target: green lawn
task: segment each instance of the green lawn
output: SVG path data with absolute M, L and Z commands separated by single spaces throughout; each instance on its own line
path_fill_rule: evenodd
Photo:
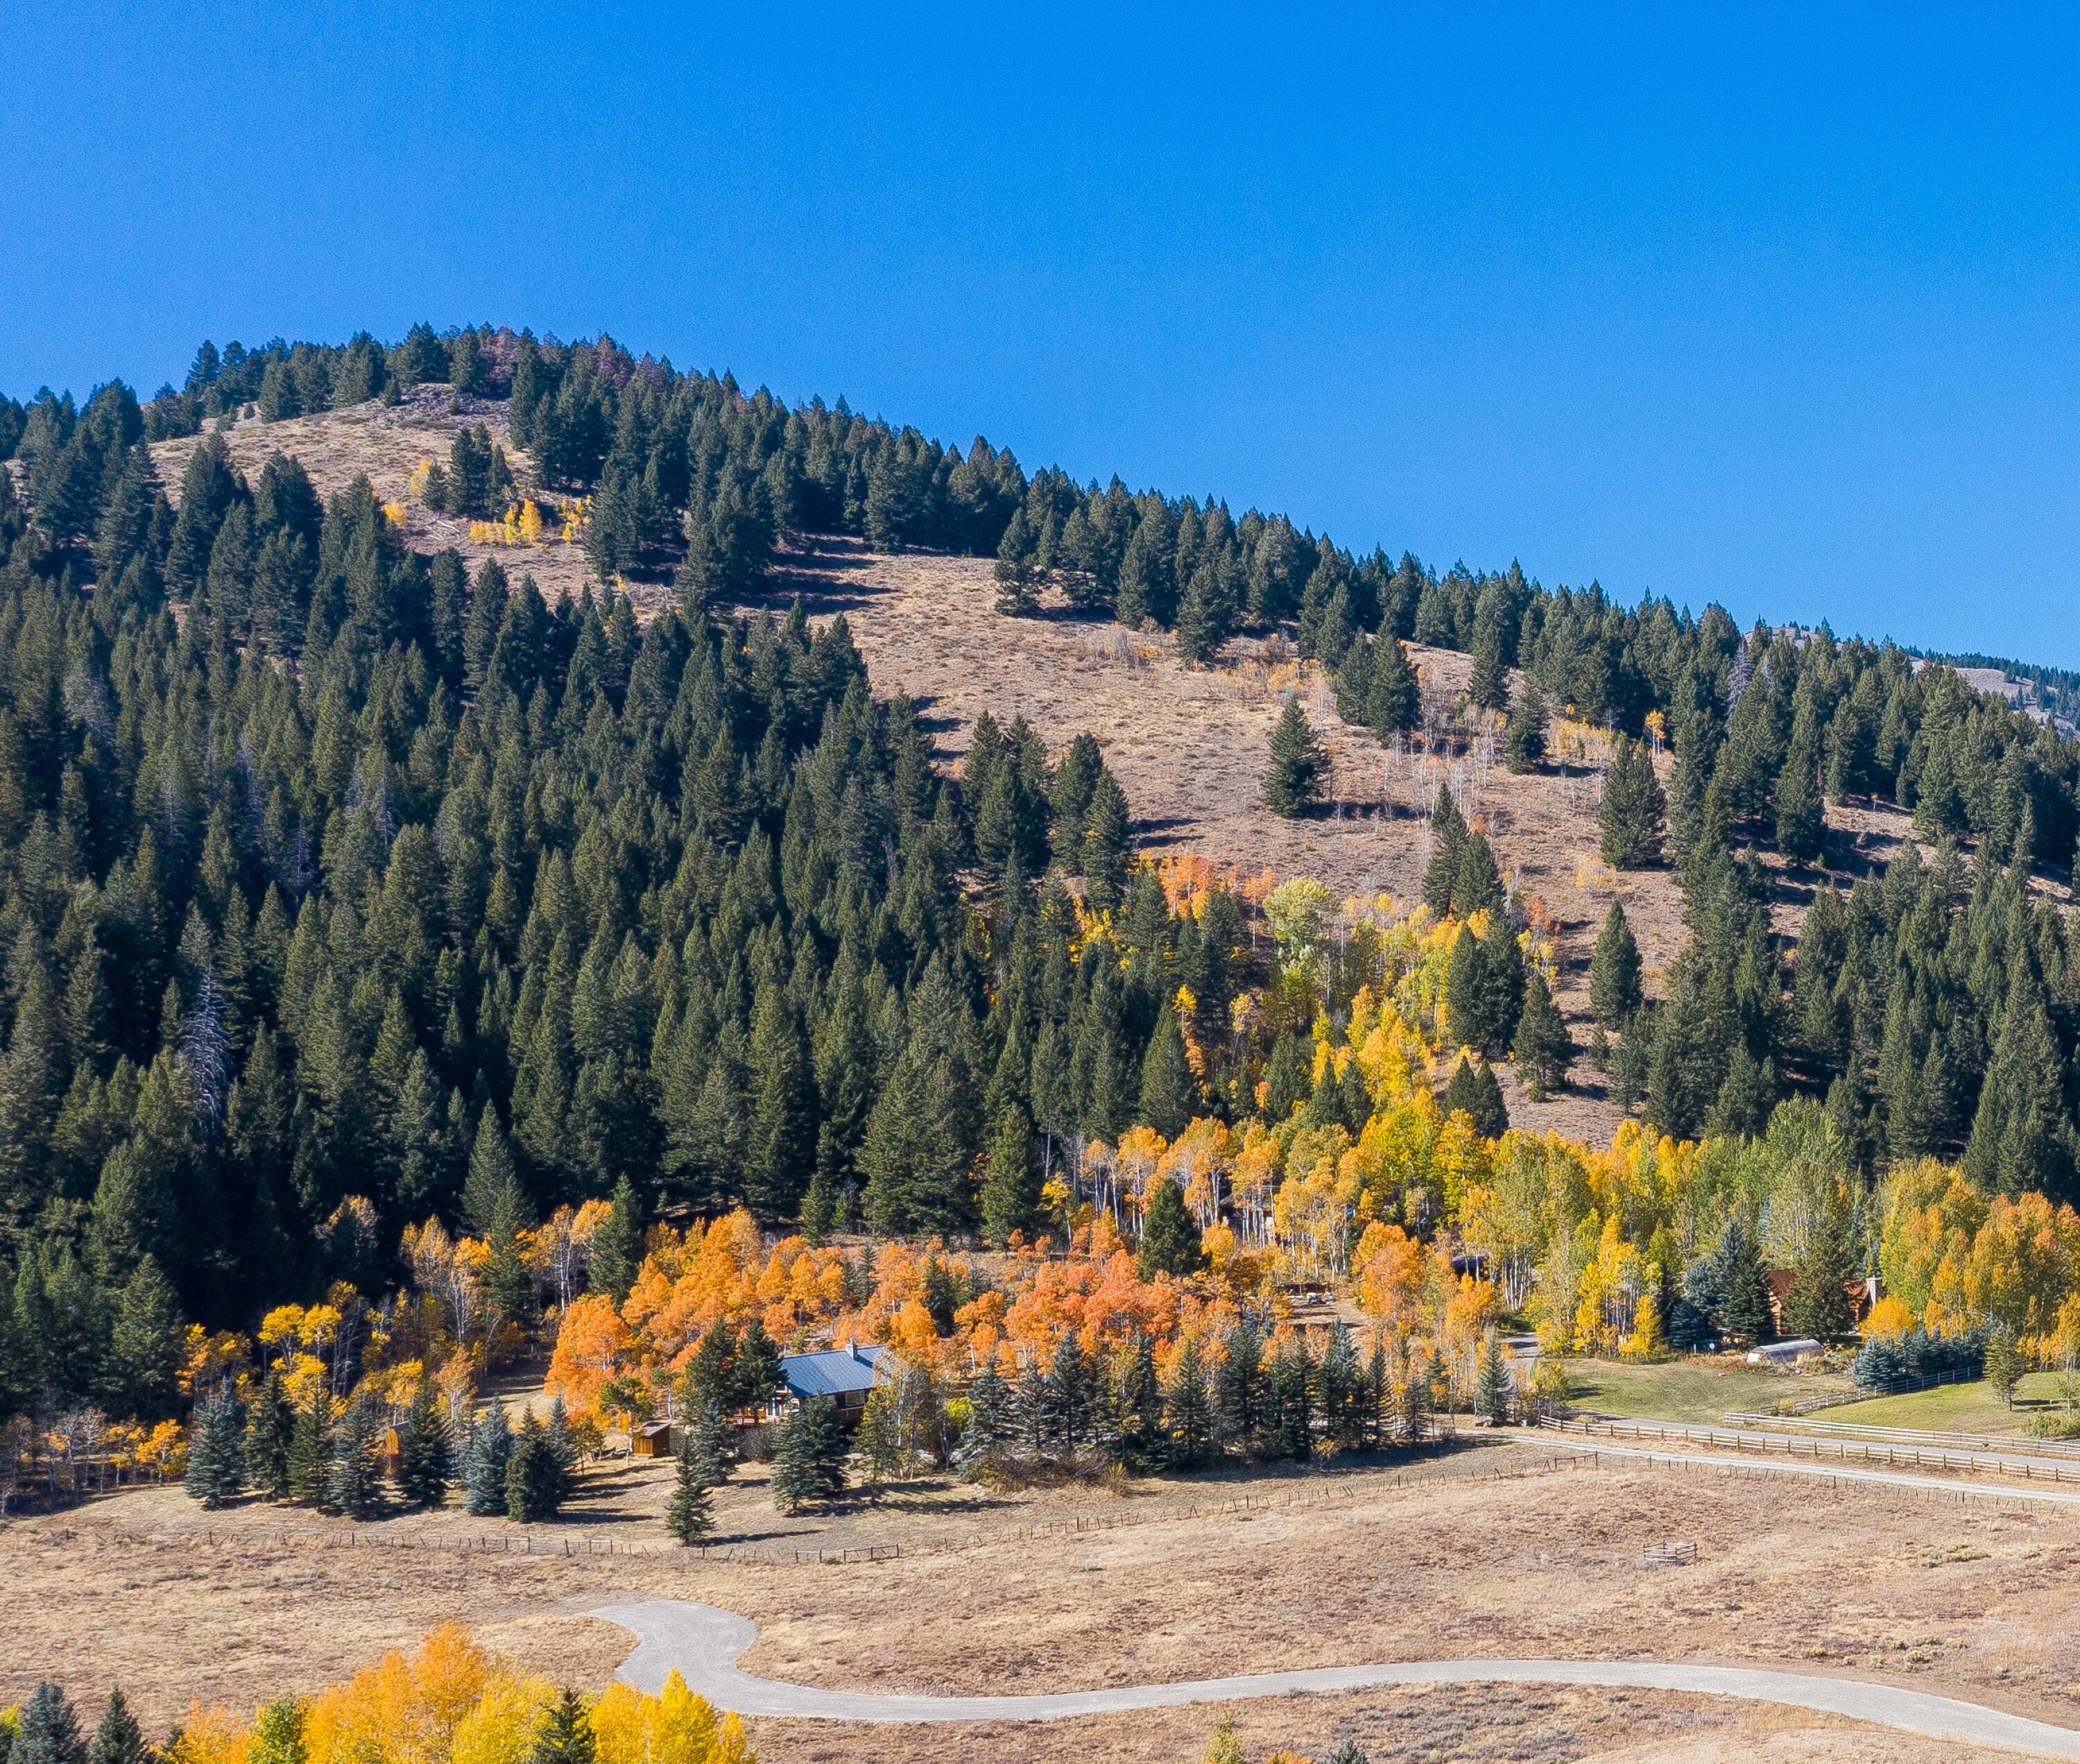
M 1866 1400 L 1824 1410 L 1825 1419 L 1870 1425 L 2003 1435 L 2019 1432 L 2033 1412 L 2057 1406 L 2056 1374 L 2040 1372 L 2026 1375 L 2018 1392 L 2015 1408 L 2010 1411 L 1983 1381 L 1940 1386 L 1922 1391 Z
M 1570 1360 L 1570 1399 L 1578 1407 L 1612 1415 L 1696 1424 L 1718 1424 L 1728 1411 L 1771 1412 L 1780 1403 L 1851 1387 L 1846 1378 L 1832 1375 L 1781 1373 L 1717 1359 L 1697 1357 L 1650 1364 L 1586 1359 Z

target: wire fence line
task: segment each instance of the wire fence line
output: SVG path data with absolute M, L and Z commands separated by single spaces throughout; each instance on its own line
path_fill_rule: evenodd
M 1593 1437 L 1648 1442 L 1671 1440 L 1713 1448 L 1820 1460 L 1830 1457 L 1843 1463 L 1856 1462 L 1873 1467 L 2002 1474 L 2028 1481 L 2080 1485 L 2080 1464 L 2067 1465 L 2032 1456 L 2020 1448 L 2011 1453 L 1960 1452 L 1902 1443 L 1693 1427 L 1684 1424 L 1570 1419 L 1548 1423 L 1557 1431 Z

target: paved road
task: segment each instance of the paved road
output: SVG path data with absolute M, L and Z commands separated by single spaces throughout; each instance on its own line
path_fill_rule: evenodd
M 1449 1682 L 1533 1682 L 1660 1690 L 1748 1699 L 1803 1708 L 1935 1738 L 2013 1748 L 2080 1761 L 2080 1733 L 1966 1702 L 1877 1682 L 1772 1670 L 1670 1662 L 1487 1659 L 1445 1660 L 1323 1668 L 1049 1695 L 950 1696 L 854 1693 L 755 1678 L 740 1670 L 736 1661 L 757 1638 L 757 1625 L 725 1610 L 685 1601 L 656 1599 L 598 1608 L 589 1613 L 633 1632 L 638 1641 L 618 1674 L 625 1682 L 654 1693 L 676 1668 L 690 1688 L 719 1707 L 749 1716 L 883 1723 L 1037 1720 L 1292 1694 Z
M 1542 1446 L 1601 1457 L 1626 1458 L 1680 1465 L 1702 1464 L 1735 1469 L 1748 1473 L 1822 1477 L 1832 1481 L 1898 1486 L 1956 1494 L 1961 1494 L 2015 1504 L 2049 1504 L 2080 1507 L 2080 1490 L 2049 1487 L 2019 1488 L 2011 1483 L 1990 1483 L 1904 1471 L 1871 1469 L 1845 1464 L 1694 1452 L 1667 1451 L 1553 1435 L 1538 1438 Z

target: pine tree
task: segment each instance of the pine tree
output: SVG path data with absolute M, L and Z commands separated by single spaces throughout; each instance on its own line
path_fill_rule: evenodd
M 1475 636 L 1469 695 L 1473 704 L 1484 710 L 1503 710 L 1509 701 L 1502 622 L 1497 618 L 1480 618 Z
M 215 1510 L 236 1499 L 245 1486 L 241 1431 L 235 1395 L 228 1381 L 213 1393 L 197 1401 L 191 1430 L 189 1458 L 186 1477 L 187 1493 L 208 1509 Z
M 1166 1003 L 1160 1011 L 1144 1058 L 1140 1087 L 1139 1118 L 1166 1138 L 1174 1138 L 1192 1121 L 1200 1105 L 1197 1080 L 1191 1067 L 1182 1035 L 1171 1006 Z
M 1023 507 L 1015 510 L 1005 528 L 996 552 L 995 577 L 996 586 L 996 611 L 1005 616 L 1027 616 L 1038 610 L 1038 573 L 1034 566 L 1034 551 L 1038 540 L 1027 521 Z
M 575 1691 L 565 1688 L 542 1718 L 524 1764 L 595 1764 L 596 1743 L 591 1722 L 581 1698 Z
M 1470 832 L 1464 842 L 1452 884 L 1451 911 L 1463 919 L 1481 911 L 1498 914 L 1505 904 L 1505 894 L 1490 842 L 1482 832 Z
M 557 1448 L 539 1418 L 530 1412 L 524 1415 L 519 1430 L 514 1435 L 504 1476 L 504 1512 L 516 1523 L 535 1523 L 556 1517 L 566 1472 L 559 1460 Z
M 1224 1353 L 1214 1376 L 1214 1412 L 1218 1439 L 1227 1448 L 1248 1452 L 1256 1449 L 1268 1421 L 1262 1337 L 1252 1324 L 1244 1321 L 1231 1330 L 1223 1341 Z
M 1542 762 L 1546 754 L 1545 724 L 1549 710 L 1545 700 L 1536 685 L 1527 676 L 1510 702 L 1503 744 L 1503 752 L 1506 768 L 1514 774 L 1534 772 Z
M 1823 1216 L 1810 1230 L 1805 1250 L 1783 1302 L 1785 1329 L 1791 1334 L 1828 1342 L 1845 1335 L 1853 1328 L 1855 1321 L 1847 1291 L 1851 1274 L 1843 1221 Z
M 753 1015 L 751 1052 L 754 1083 L 745 1171 L 745 1196 L 755 1216 L 768 1225 L 795 1214 L 814 1164 L 816 1143 L 814 1086 L 807 1053 L 795 1016 L 778 986 L 762 988 Z
M 1013 1102 L 1000 1113 L 982 1185 L 981 1206 L 983 1234 L 990 1243 L 1002 1246 L 1015 1233 L 1031 1233 L 1039 1221 L 1041 1187 L 1032 1153 L 1032 1131 L 1023 1109 Z
M 1768 1341 L 1773 1332 L 1765 1276 L 1756 1240 L 1738 1215 L 1728 1221 L 1714 1256 L 1711 1278 L 1719 1301 L 1716 1320 L 1726 1332 L 1738 1339 L 1756 1343 Z
M 842 1494 L 846 1485 L 845 1461 L 850 1452 L 834 1406 L 828 1397 L 816 1396 L 803 1401 L 781 1426 L 770 1480 L 774 1501 L 782 1512 L 794 1513 L 829 1502 Z
M 993 1360 L 985 1360 L 971 1381 L 968 1393 L 968 1417 L 954 1460 L 962 1479 L 972 1481 L 985 1475 L 1009 1437 L 1012 1422 L 1012 1397 Z
M 1324 1437 L 1340 1451 L 1357 1450 L 1362 1443 L 1362 1372 L 1348 1330 L 1340 1319 L 1332 1324 L 1315 1372 L 1315 1398 Z
M 1327 756 L 1297 698 L 1289 695 L 1271 740 L 1269 763 L 1263 782 L 1263 801 L 1273 813 L 1286 818 L 1300 818 L 1319 798 L 1327 768 Z
M 1232 631 L 1239 608 L 1227 572 L 1211 564 L 1203 564 L 1191 574 L 1178 608 L 1176 631 L 1179 657 L 1193 667 L 1210 664 Z
M 111 1365 L 122 1382 L 124 1412 L 143 1419 L 157 1419 L 172 1412 L 183 1351 L 184 1325 L 178 1299 L 154 1255 L 145 1254 L 118 1293 L 110 1343 Z M 17 1037 L 33 1032 L 18 1016 Z
M 400 1495 L 409 1506 L 421 1510 L 437 1508 L 444 1503 L 451 1473 L 451 1448 L 446 1418 L 439 1407 L 432 1379 L 421 1377 L 400 1431 L 396 1477 Z
M 120 1687 L 111 1690 L 104 1712 L 87 1751 L 87 1764 L 144 1764 L 149 1750 L 140 1728 Z M 268 1764 L 265 1759 L 257 1764 Z
M 1390 635 L 1384 635 L 1369 646 L 1369 675 L 1362 719 L 1382 743 L 1415 729 L 1420 710 L 1419 683 L 1400 640 Z
M 1664 799 L 1646 746 L 1621 735 L 1615 737 L 1600 812 L 1601 856 L 1604 862 L 1619 869 L 1649 868 L 1660 862 L 1663 834 Z
M 89 1750 L 75 1712 L 61 1686 L 48 1681 L 39 1682 L 15 1712 L 6 1764 L 87 1764 Z
M 714 1527 L 711 1493 L 713 1485 L 711 1467 L 703 1462 L 690 1431 L 681 1435 L 676 1455 L 674 1488 L 665 1515 L 667 1532 L 684 1548 L 703 1543 Z
M 686 1421 L 686 1434 L 710 1487 L 719 1487 L 729 1480 L 734 1460 L 735 1431 L 719 1403 L 707 1402 L 694 1410 Z
M 607 1295 L 618 1305 L 625 1301 L 640 1267 L 644 1251 L 644 1233 L 640 1209 L 632 1184 L 625 1173 L 616 1183 L 608 1217 L 601 1223 L 593 1238 L 588 1276 L 591 1290 Z
M 1533 1100 L 1541 1100 L 1548 1093 L 1566 1087 L 1568 1067 L 1575 1052 L 1572 1037 L 1541 972 L 1535 967 L 1529 971 L 1512 1052 L 1520 1080 Z
M 2023 1374 L 2024 1363 L 2015 1332 L 2005 1322 L 1996 1322 L 1987 1334 L 1984 1354 L 1984 1376 L 1986 1383 L 2002 1400 L 2005 1406 L 2012 1410 L 2015 1395 Z
M 1210 1460 L 1214 1451 L 1215 1420 L 1203 1356 L 1197 1339 L 1188 1339 L 1173 1359 L 1169 1381 L 1164 1391 L 1164 1422 L 1172 1463 L 1181 1470 L 1201 1468 Z
M 1126 797 L 1109 769 L 1101 768 L 1085 815 L 1080 866 L 1090 902 L 1100 909 L 1111 909 L 1123 898 L 1130 853 L 1129 811 Z
M 326 1509 L 359 1522 L 371 1517 L 379 1511 L 381 1496 L 377 1448 L 380 1420 L 373 1401 L 364 1395 L 347 1404 L 333 1431 L 326 1478 Z
M 1495 1427 L 1506 1425 L 1509 1420 L 1513 1383 L 1495 1331 L 1490 1329 L 1484 1339 L 1477 1374 L 1474 1406 L 1477 1413 Z
M 1453 911 L 1454 891 L 1468 835 L 1468 828 L 1448 785 L 1440 786 L 1429 821 L 1433 850 L 1426 869 L 1422 893 L 1424 903 L 1435 917 L 1443 918 Z
M 1475 1132 L 1485 1138 L 1498 1138 L 1508 1129 L 1507 1108 L 1494 1074 L 1484 1063 L 1477 1067 L 1462 1054 L 1447 1087 L 1440 1108 L 1445 1115 L 1462 1112 L 1470 1117 Z
M 1180 1277 L 1197 1270 L 1201 1257 L 1199 1227 L 1184 1202 L 1181 1189 L 1174 1178 L 1164 1177 L 1151 1189 L 1138 1255 L 1138 1267 L 1143 1280 L 1151 1280 L 1161 1272 Z
M 1810 704 L 1802 704 L 1797 714 L 1788 754 L 1775 785 L 1776 827 L 1778 848 L 1789 861 L 1802 865 L 1812 863 L 1819 857 L 1824 844 L 1825 823 L 1821 790 L 1821 744 Z
M 1608 1029 L 1617 1029 L 1630 1020 L 1642 1003 L 1640 953 L 1621 902 L 1612 899 L 1592 956 L 1590 975 L 1591 1008 L 1597 1021 Z
M 513 1450 L 513 1436 L 502 1403 L 493 1400 L 480 1415 L 471 1430 L 463 1459 L 464 1508 L 472 1516 L 488 1517 L 502 1514 L 506 1511 L 505 1484 L 507 1471 Z
M 287 1472 L 289 1500 L 296 1504 L 315 1506 L 323 1509 L 328 1505 L 327 1472 L 329 1463 L 333 1416 L 329 1391 L 321 1385 L 314 1389 L 309 1402 L 296 1411 L 287 1457 Z
M 248 1475 L 254 1489 L 269 1500 L 281 1502 L 291 1498 L 290 1466 L 297 1423 L 296 1414 L 288 1400 L 278 1367 L 269 1371 L 250 1405 L 244 1450 Z

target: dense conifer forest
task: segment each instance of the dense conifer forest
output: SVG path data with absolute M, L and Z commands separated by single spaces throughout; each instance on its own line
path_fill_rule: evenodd
M 0 403 L 0 1218 L 2 1408 L 53 1392 L 143 1414 L 167 1409 L 181 1321 L 245 1326 L 264 1305 L 343 1279 L 378 1283 L 403 1226 L 437 1213 L 498 1245 L 560 1203 L 623 1191 L 645 1217 L 746 1206 L 762 1221 L 893 1236 L 1031 1230 L 1061 1148 L 1143 1123 L 1172 1137 L 1197 1116 L 1366 1115 L 1306 1047 L 1316 1011 L 1333 1042 L 1363 973 L 1235 1015 L 1252 962 L 1248 908 L 1222 887 L 1185 905 L 1132 856 L 1130 807 L 1092 740 L 985 719 L 950 777 L 912 706 L 877 698 L 841 618 L 812 631 L 797 609 L 746 614 L 790 534 L 826 532 L 992 559 L 998 605 L 1021 616 L 1055 596 L 1091 614 L 1172 629 L 1187 662 L 1208 660 L 1237 631 L 1283 627 L 1333 679 L 1344 716 L 1390 739 L 1415 715 L 1407 641 L 1469 652 L 1474 707 L 1508 718 L 1510 764 L 1540 765 L 1548 704 L 1620 734 L 1602 811 L 1608 861 L 1680 869 L 1690 945 L 1650 1000 L 1618 918 L 1598 947 L 1598 1049 L 1617 1096 L 1672 1135 L 1761 1133 L 1780 1097 L 1811 1094 L 1864 1164 L 1950 1153 L 1988 1190 L 2074 1192 L 2080 978 L 2056 895 L 2074 855 L 2080 745 L 1900 650 L 1684 610 L 1343 547 L 1279 516 L 1034 471 L 979 438 L 964 452 L 837 406 L 800 405 L 594 344 L 420 327 L 397 345 L 203 346 L 183 388 Z M 213 425 L 250 404 L 268 421 L 380 399 L 430 380 L 500 398 L 545 482 L 587 497 L 597 593 L 552 607 L 525 576 L 406 550 L 365 481 L 322 502 L 294 459 L 237 473 Z M 1566 1082 L 1566 1038 L 1541 976 L 1526 973 L 1487 842 L 1440 801 L 1428 905 L 1468 918 L 1452 957 L 1453 1020 L 1470 1029 L 1447 1100 L 1493 1133 L 1502 1102 L 1481 1057 L 1511 1054 L 1534 1087 Z M 1839 889 L 1822 804 L 1897 802 L 1930 845 Z M 443 493 L 494 513 L 505 461 L 472 440 Z M 1785 867 L 1818 885 L 1794 952 L 1768 920 Z M 145 444 L 195 437 L 176 508 Z M 617 580 L 669 577 L 676 604 L 642 624 Z M 1276 806 L 1306 813 L 1304 732 L 1291 732 Z

